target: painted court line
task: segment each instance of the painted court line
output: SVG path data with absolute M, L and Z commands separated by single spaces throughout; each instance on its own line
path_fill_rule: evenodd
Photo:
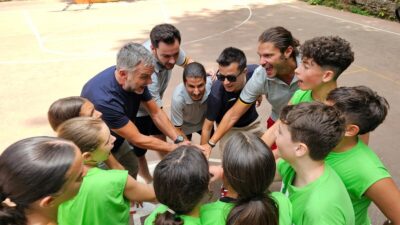
M 45 48 L 44 42 L 40 34 L 40 33 L 34 24 L 32 19 L 28 11 L 24 10 L 26 11 L 23 11 L 23 15 L 27 23 L 29 28 L 32 32 L 34 34 L 35 38 L 37 41 L 40 49 L 44 52 L 52 54 L 67 56 L 90 56 L 107 55 L 110 53 L 104 52 L 93 52 L 85 54 L 83 53 L 68 53 L 61 51 L 57 51 L 49 49 L 46 46 Z
M 28 11 L 24 10 L 23 15 L 27 23 L 29 28 L 34 35 L 38 43 L 40 50 L 47 53 L 66 56 L 72 56 L 75 58 L 65 58 L 42 60 L 8 60 L 0 61 L 0 64 L 33 64 L 56 63 L 65 61 L 84 60 L 90 60 L 105 57 L 114 57 L 115 53 L 107 52 L 100 52 L 84 54 L 80 53 L 68 53 L 61 51 L 57 51 L 49 49 L 44 45 L 44 38 L 41 37 L 40 33 L 34 24 L 32 19 Z M 194 43 L 213 38 L 234 30 L 240 27 L 250 20 L 252 16 L 252 10 L 247 4 L 243 6 L 248 9 L 248 15 L 246 19 L 241 22 L 241 23 L 226 30 L 194 40 L 182 43 L 182 46 L 185 45 Z M 170 21 L 170 18 L 167 13 L 165 3 L 163 0 L 159 0 L 160 2 L 160 7 L 166 22 Z M 48 41 L 52 41 L 47 39 L 46 39 Z
M 190 44 L 194 43 L 208 39 L 215 37 L 216 37 L 223 34 L 234 30 L 238 28 L 244 24 L 249 21 L 252 16 L 252 11 L 250 7 L 246 4 L 245 7 L 248 9 L 249 13 L 248 17 L 243 21 L 239 24 L 233 27 L 223 31 L 216 33 L 213 34 L 202 38 L 186 42 L 181 45 L 184 45 Z
M 359 23 L 344 19 L 333 16 L 328 15 L 320 13 L 307 9 L 306 9 L 291 5 L 288 5 L 289 7 L 294 8 L 298 10 L 305 11 L 314 14 L 334 19 L 345 22 L 361 26 L 373 29 L 375 30 L 384 32 L 399 36 L 400 36 L 400 33 L 394 32 L 379 28 L 373 26 L 367 25 L 360 23 Z
M 364 67 L 358 65 L 354 65 L 362 69 L 363 70 L 368 72 L 372 74 L 373 75 L 377 76 L 386 80 L 392 82 L 397 86 L 400 86 L 400 81 L 398 80 L 396 80 L 388 76 L 378 72 L 370 70 Z

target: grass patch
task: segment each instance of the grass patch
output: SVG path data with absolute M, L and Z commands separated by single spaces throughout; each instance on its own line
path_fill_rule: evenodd
M 347 9 L 353 13 L 354 13 L 367 16 L 371 16 L 371 13 L 369 11 L 365 10 L 358 6 L 352 5 Z

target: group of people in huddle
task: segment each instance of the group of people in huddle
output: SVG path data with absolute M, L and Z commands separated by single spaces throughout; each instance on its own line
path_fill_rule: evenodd
M 159 24 L 151 30 L 150 39 L 142 44 L 128 43 L 118 51 L 116 65 L 107 68 L 88 81 L 83 87 L 81 95 L 59 99 L 50 106 L 48 113 L 49 122 L 58 137 L 32 137 L 18 141 L 7 148 L 0 156 L 0 225 L 45 224 L 76 225 L 106 225 L 129 224 L 131 203 L 151 202 L 159 204 L 145 221 L 145 225 L 190 224 L 269 225 L 369 225 L 368 208 L 373 201 L 387 218 L 386 224 L 400 224 L 400 192 L 390 174 L 374 151 L 368 146 L 370 133 L 384 121 L 389 109 L 387 100 L 366 86 L 337 87 L 337 78 L 354 62 L 354 55 L 349 42 L 337 36 L 324 36 L 312 38 L 301 44 L 285 27 L 273 27 L 266 30 L 259 36 L 257 50 L 259 64 L 248 64 L 244 52 L 236 47 L 226 47 L 217 58 L 218 71 L 207 73 L 203 65 L 187 56 L 181 48 L 181 38 L 179 30 L 171 24 Z M 163 97 L 175 65 L 184 67 L 182 82 L 174 88 L 169 113 L 163 107 Z M 151 176 L 145 156 L 148 149 L 158 151 L 161 159 Z M 260 120 L 257 108 L 264 96 L 271 106 L 272 112 L 266 122 Z M 223 195 L 216 201 L 211 201 L 210 182 L 223 181 Z M 210 166 L 208 160 L 217 143 L 222 157 L 222 165 Z M 273 181 L 281 181 L 282 185 L 280 192 L 269 191 Z M 200 143 L 191 143 L 193 133 L 201 134 Z M 135 181 L 139 174 L 146 183 Z

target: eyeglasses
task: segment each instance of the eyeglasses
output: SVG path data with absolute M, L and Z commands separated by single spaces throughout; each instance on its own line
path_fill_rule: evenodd
M 224 82 L 226 78 L 229 82 L 235 82 L 237 81 L 237 77 L 241 75 L 244 70 L 243 68 L 237 75 L 224 75 L 219 72 L 219 69 L 216 74 L 218 80 L 222 82 Z

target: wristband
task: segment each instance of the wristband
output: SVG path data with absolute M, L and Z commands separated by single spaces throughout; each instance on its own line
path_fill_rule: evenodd
M 216 145 L 216 143 L 215 143 L 210 140 L 208 140 L 208 145 L 210 145 L 213 149 Z

